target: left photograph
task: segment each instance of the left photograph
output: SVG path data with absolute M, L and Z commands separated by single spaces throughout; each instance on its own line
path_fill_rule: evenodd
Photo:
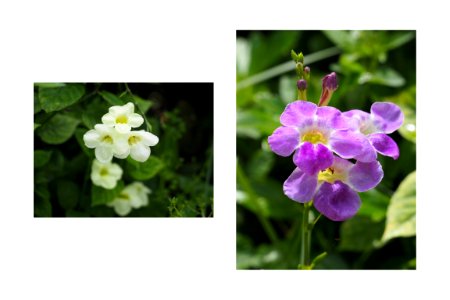
M 34 217 L 213 217 L 213 83 L 53 83 L 35 82 L 34 87 Z

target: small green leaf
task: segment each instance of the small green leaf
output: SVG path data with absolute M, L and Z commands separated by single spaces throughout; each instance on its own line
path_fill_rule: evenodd
M 76 205 L 78 200 L 79 194 L 79 189 L 78 185 L 71 181 L 65 180 L 61 180 L 57 182 L 57 193 L 58 201 L 62 208 L 66 209 L 64 210 L 69 210 L 73 209 Z
M 49 112 L 58 111 L 71 105 L 77 102 L 84 95 L 85 91 L 84 85 L 80 84 L 69 84 L 63 86 L 52 88 L 39 88 L 39 98 L 40 104 L 42 108 L 45 112 Z
M 146 180 L 151 178 L 158 174 L 164 167 L 164 163 L 158 158 L 154 156 L 150 156 L 147 161 L 141 163 L 134 160 L 130 158 L 127 159 L 126 170 L 134 179 L 139 180 Z
M 42 109 L 39 101 L 38 94 L 35 90 L 34 95 L 34 114 L 35 114 L 41 111 Z
M 100 187 L 93 184 L 92 186 L 91 193 L 91 206 L 104 205 L 108 203 L 113 201 L 120 193 L 123 190 L 124 186 L 124 184 L 122 180 L 118 181 L 116 187 L 113 189 L 105 189 Z
M 120 106 L 125 104 L 124 101 L 117 96 L 109 92 L 105 91 L 100 91 L 99 93 L 105 101 L 106 100 L 109 104 L 113 105 Z
M 73 134 L 79 122 L 78 120 L 74 118 L 67 115 L 60 114 L 56 114 L 49 120 L 40 127 L 37 132 L 43 141 L 49 144 L 60 144 L 66 142 Z
M 394 238 L 401 237 L 408 237 L 416 235 L 416 170 L 407 176 L 401 183 L 392 197 L 387 213 L 386 227 L 381 241 L 384 243 Z
M 35 130 L 41 126 L 41 124 L 34 123 L 34 130 Z
M 41 150 L 35 150 L 34 153 L 34 168 L 38 168 L 43 166 L 47 164 L 50 159 L 52 153 L 51 151 Z

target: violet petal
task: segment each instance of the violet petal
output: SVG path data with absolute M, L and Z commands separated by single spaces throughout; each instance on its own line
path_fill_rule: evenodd
M 395 159 L 399 158 L 399 150 L 398 146 L 394 140 L 385 134 L 379 133 L 375 134 L 372 134 L 368 136 L 369 139 L 374 148 L 382 155 L 391 157 Z
M 299 132 L 295 128 L 282 126 L 276 129 L 271 136 L 268 137 L 268 142 L 270 147 L 272 151 L 281 156 L 289 156 L 295 150 L 299 143 Z
M 361 204 L 361 201 L 358 194 L 347 185 L 340 181 L 337 181 L 332 184 L 325 182 L 321 185 L 313 199 L 313 203 L 316 209 L 328 218 L 334 221 L 343 221 L 355 215 L 359 209 Z
M 331 166 L 333 162 L 333 154 L 328 148 L 321 144 L 313 144 L 308 142 L 304 142 L 299 148 L 294 155 L 293 159 L 296 166 L 309 175 L 317 175 L 318 172 Z
M 351 187 L 358 192 L 363 192 L 371 189 L 378 185 L 381 181 L 383 177 L 384 173 L 381 165 L 378 161 L 374 161 L 369 163 L 357 162 L 350 170 L 348 174 L 348 182 Z
M 380 130 L 385 133 L 391 133 L 400 128 L 404 120 L 404 116 L 399 106 L 392 103 L 386 102 L 374 102 L 371 107 L 371 114 L 374 118 L 374 123 L 376 127 Z
M 283 188 L 284 194 L 291 199 L 298 202 L 303 203 L 311 201 L 317 186 L 318 181 L 316 175 L 309 175 L 305 173 L 298 168 L 297 167 L 284 183 Z

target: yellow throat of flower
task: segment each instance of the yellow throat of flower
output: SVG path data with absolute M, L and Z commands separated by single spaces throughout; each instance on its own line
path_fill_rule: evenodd
M 313 144 L 322 143 L 322 144 L 326 144 L 327 140 L 323 133 L 317 130 L 311 130 L 302 135 L 301 139 L 303 143 L 304 142 L 309 142 Z
M 127 116 L 123 115 L 121 115 L 116 118 L 116 123 L 119 124 L 127 124 L 128 122 Z
M 344 173 L 334 169 L 335 168 L 329 167 L 331 168 L 328 168 L 319 172 L 318 177 L 318 181 L 320 182 L 324 182 L 333 183 L 338 180 L 343 181 L 345 178 L 346 177 Z

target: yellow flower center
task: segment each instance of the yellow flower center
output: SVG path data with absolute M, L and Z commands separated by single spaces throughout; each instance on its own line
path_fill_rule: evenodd
M 128 143 L 129 145 L 133 145 L 139 143 L 141 140 L 142 139 L 138 136 L 131 136 L 130 138 L 129 136 Z
M 108 143 L 111 144 L 113 143 L 113 140 L 111 136 L 107 135 L 102 138 L 102 142 Z
M 100 176 L 104 176 L 108 175 L 108 170 L 106 168 L 102 168 L 100 171 Z
M 121 115 L 116 118 L 116 123 L 119 124 L 127 124 L 128 121 L 127 116 L 123 115 Z
M 329 167 L 331 168 L 328 168 L 319 172 L 318 176 L 318 180 L 319 182 L 323 182 L 324 181 L 329 183 L 333 183 L 338 180 L 342 181 L 345 180 L 345 174 L 342 172 L 338 172 L 340 171 L 336 169 Z
M 304 142 L 309 142 L 313 144 L 322 143 L 322 144 L 326 144 L 327 141 L 325 136 L 319 131 L 315 130 L 312 130 L 302 135 L 301 140 Z

